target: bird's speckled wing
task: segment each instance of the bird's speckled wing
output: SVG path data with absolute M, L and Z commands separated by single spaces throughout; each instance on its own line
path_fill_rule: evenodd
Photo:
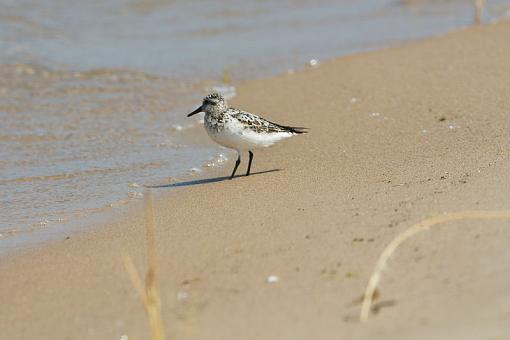
M 260 117 L 244 111 L 232 108 L 230 108 L 228 113 L 232 118 L 236 119 L 243 124 L 246 128 L 258 133 L 289 133 L 300 134 L 306 132 L 304 128 L 285 126 L 271 122 Z

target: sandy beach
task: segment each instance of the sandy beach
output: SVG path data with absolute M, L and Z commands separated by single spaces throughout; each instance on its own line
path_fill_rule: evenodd
M 510 20 L 496 24 L 470 28 L 444 36 L 377 51 L 340 58 L 300 72 L 244 83 L 231 104 L 277 121 L 310 128 L 311 133 L 293 138 L 283 145 L 255 153 L 253 176 L 224 180 L 234 163 L 202 174 L 203 180 L 185 179 L 176 186 L 154 189 L 158 265 L 163 319 L 168 339 L 509 339 L 510 295 L 507 290 L 510 283 L 510 221 L 461 221 L 438 226 L 409 240 L 394 254 L 382 278 L 376 310 L 365 325 L 358 322 L 360 299 L 380 252 L 399 232 L 424 219 L 441 213 L 468 210 L 510 210 L 510 80 L 509 44 Z M 130 213 L 81 233 L 66 235 L 59 241 L 0 259 L 0 339 L 120 339 L 124 334 L 130 339 L 149 339 L 149 332 L 144 309 L 121 261 L 123 252 L 130 254 L 139 270 L 144 273 L 146 252 L 143 206 L 132 205 Z M 279 279 L 273 284 L 266 280 L 272 275 Z

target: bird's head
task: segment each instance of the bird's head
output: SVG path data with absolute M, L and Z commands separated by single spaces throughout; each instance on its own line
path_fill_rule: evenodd
M 204 98 L 201 106 L 192 112 L 187 115 L 189 117 L 195 114 L 200 112 L 204 112 L 210 114 L 217 114 L 225 111 L 229 108 L 226 101 L 219 93 L 213 92 Z

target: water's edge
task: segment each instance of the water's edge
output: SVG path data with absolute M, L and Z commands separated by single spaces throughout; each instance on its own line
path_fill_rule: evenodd
M 326 6 L 310 12 L 310 8 L 297 8 L 295 14 L 304 15 L 309 22 L 297 24 L 291 20 L 283 29 L 288 38 L 297 36 L 299 41 L 289 40 L 290 54 L 281 60 L 277 58 L 279 49 L 262 61 L 254 53 L 252 64 L 238 62 L 254 51 L 238 51 L 237 60 L 226 69 L 224 60 L 201 65 L 205 69 L 187 68 L 185 73 L 173 74 L 168 71 L 183 61 L 171 61 L 165 70 L 161 59 L 156 59 L 142 71 L 137 71 L 136 53 L 124 62 L 133 62 L 114 69 L 119 58 L 112 58 L 112 66 L 103 69 L 98 65 L 68 65 L 77 59 L 72 53 L 53 55 L 43 48 L 34 65 L 29 63 L 33 55 L 24 60 L 25 64 L 0 64 L 0 120 L 15 115 L 23 117 L 4 132 L 0 128 L 0 141 L 6 141 L 15 146 L 10 153 L 0 150 L 0 159 L 9 159 L 14 165 L 0 170 L 0 185 L 5 191 L 0 205 L 9 207 L 9 198 L 26 197 L 10 211 L 13 222 L 7 217 L 0 225 L 0 255 L 14 254 L 86 231 L 90 231 L 112 221 L 120 220 L 143 200 L 144 185 L 157 185 L 166 193 L 172 188 L 184 188 L 186 183 L 221 174 L 232 155 L 229 151 L 219 148 L 207 139 L 201 128 L 201 119 L 185 120 L 185 113 L 200 101 L 201 96 L 213 88 L 234 96 L 236 84 L 264 77 L 297 72 L 306 67 L 320 67 L 320 61 L 392 47 L 399 44 L 443 35 L 467 26 L 467 11 L 441 25 L 435 25 L 438 21 L 463 7 L 452 1 L 453 10 L 441 8 L 445 13 L 428 13 L 428 6 L 414 8 L 411 16 L 404 7 L 387 7 L 387 1 L 381 0 L 374 4 L 357 3 L 341 10 L 344 21 L 334 23 L 336 13 Z M 238 44 L 243 39 L 254 34 L 253 27 L 237 29 L 237 20 L 246 21 L 245 14 L 226 20 L 226 26 L 218 39 L 227 44 Z M 264 20 L 274 21 L 289 20 L 284 8 L 275 9 L 271 7 L 261 12 Z M 189 32 L 195 43 L 204 43 L 219 32 L 204 27 L 199 33 Z M 346 36 L 356 31 L 356 36 L 347 38 L 347 44 L 324 48 L 331 36 L 336 36 L 340 30 Z M 375 38 L 367 32 L 358 33 L 359 26 L 372 30 L 389 22 L 393 24 Z M 190 64 L 200 64 L 199 57 L 189 50 Z M 402 32 L 400 25 L 412 23 L 414 28 Z M 158 46 L 158 35 L 146 42 Z M 209 14 L 218 10 L 214 6 L 203 10 Z M 305 45 L 301 40 L 311 44 L 308 50 L 296 46 Z M 202 78 L 194 80 L 192 76 L 203 73 Z M 223 82 L 216 76 L 223 71 Z M 52 192 L 52 185 L 59 185 L 58 190 Z M 60 42 L 49 34 L 50 40 L 56 43 Z M 233 58 L 227 51 L 223 59 Z M 47 61 L 56 56 L 65 59 Z M 352 19 L 362 20 L 353 26 Z M 323 27 L 317 27 L 318 22 L 325 22 Z M 29 227 L 16 227 L 25 222 Z M 247 14 L 255 10 L 248 6 Z M 293 32 L 302 29 L 301 36 Z M 22 216 L 30 210 L 32 216 Z M 271 35 L 272 31 L 257 32 Z M 46 155 L 41 159 L 32 155 Z M 151 26 L 146 29 L 153 34 Z

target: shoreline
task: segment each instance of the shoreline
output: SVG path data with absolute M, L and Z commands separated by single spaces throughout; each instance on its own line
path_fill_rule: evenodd
M 0 52 L 3 63 L 0 67 L 1 82 L 0 105 L 8 112 L 0 133 L 0 139 L 6 140 L 6 160 L 0 168 L 3 178 L 0 185 L 5 192 L 4 208 L 0 213 L 0 236 L 6 248 L 30 238 L 30 245 L 68 228 L 100 223 L 101 217 L 81 218 L 93 212 L 120 205 L 142 196 L 137 184 L 183 174 L 207 160 L 218 149 L 186 138 L 199 129 L 186 131 L 191 124 L 181 116 L 205 95 L 204 89 L 220 85 L 232 77 L 236 83 L 265 78 L 287 72 L 298 72 L 310 66 L 312 60 L 322 61 L 337 57 L 385 48 L 440 35 L 470 25 L 472 21 L 472 4 L 422 2 L 337 4 L 326 1 L 319 4 L 290 3 L 282 7 L 267 3 L 260 12 L 251 13 L 250 5 L 238 7 L 237 14 L 223 17 L 217 24 L 225 28 L 214 32 L 217 43 L 227 48 L 214 58 L 195 49 L 173 53 L 171 33 L 178 26 L 165 25 L 170 41 L 162 46 L 155 33 L 167 17 L 176 11 L 188 14 L 189 7 L 171 3 L 158 8 L 158 19 L 143 26 L 144 48 L 119 58 L 103 54 L 105 47 L 118 42 L 110 30 L 79 30 L 83 35 L 98 34 L 96 44 L 84 50 L 81 39 L 74 40 L 62 54 L 59 34 L 42 37 L 37 46 L 43 48 L 29 48 L 19 58 Z M 96 7 L 84 4 L 81 11 L 72 11 L 76 18 L 101 22 L 112 19 L 122 28 L 143 19 L 150 12 L 140 12 L 133 8 L 132 17 L 110 17 Z M 193 47 L 206 46 L 209 40 L 208 30 L 193 33 L 195 27 L 191 22 L 184 36 Z M 54 6 L 54 30 L 71 33 L 78 27 L 58 14 L 69 6 Z M 17 45 L 25 45 L 35 32 L 28 31 L 7 42 L 7 50 L 17 51 Z M 198 7 L 194 14 L 199 18 L 228 8 L 228 3 L 219 3 L 214 6 Z M 487 22 L 505 16 L 506 6 L 487 7 L 484 18 Z M 253 54 L 234 48 L 259 32 L 258 48 L 251 44 Z M 44 21 L 43 4 L 33 3 L 34 22 Z M 282 39 L 276 50 L 264 51 L 276 31 Z M 0 23 L 7 33 L 18 24 L 27 24 L 16 20 Z M 153 48 L 162 50 L 150 59 L 138 58 Z M 15 17 L 24 17 L 25 11 L 21 8 L 14 9 Z M 246 29 L 239 30 L 232 22 L 242 22 Z M 44 52 L 46 46 L 57 43 L 57 48 Z M 112 10 L 123 4 L 113 3 L 107 6 Z M 18 239 L 10 238 L 14 233 L 25 234 Z M 130 48 L 126 40 L 118 48 Z M 133 63 L 136 59 L 145 60 L 143 64 Z M 37 158 L 38 154 L 48 154 L 44 159 Z M 174 64 L 181 58 L 185 64 Z M 299 26 L 293 21 L 301 17 Z M 33 55 L 27 61 L 23 56 Z
M 394 235 L 414 223 L 439 212 L 469 209 L 508 209 L 509 166 L 507 141 L 509 84 L 504 78 L 509 66 L 505 59 L 510 48 L 503 45 L 510 30 L 510 21 L 470 28 L 436 37 L 327 61 L 316 68 L 241 84 L 231 104 L 277 121 L 311 127 L 309 135 L 298 136 L 281 146 L 255 153 L 253 176 L 186 186 L 156 195 L 155 204 L 163 315 L 169 338 L 275 338 L 346 337 L 366 340 L 377 334 L 382 340 L 413 336 L 468 335 L 505 335 L 507 273 L 505 242 L 510 236 L 507 222 L 468 222 L 422 235 L 395 255 L 381 287 L 381 300 L 389 303 L 363 327 L 350 320 L 360 308 L 350 303 L 361 295 L 377 255 Z M 143 211 L 138 203 L 128 216 L 24 253 L 3 257 L 0 269 L 9 278 L 0 282 L 0 298 L 9 308 L 2 309 L 3 337 L 75 338 L 76 333 L 101 338 L 121 337 L 146 338 L 147 332 L 145 314 L 123 268 L 119 254 L 126 249 L 141 269 L 145 255 Z M 230 165 L 201 173 L 208 178 L 224 177 Z M 272 286 L 265 282 L 269 275 L 277 275 L 281 280 Z
M 122 202 L 123 200 L 110 203 L 118 207 L 106 207 L 95 208 L 96 212 L 86 212 L 85 216 L 62 224 L 55 222 L 48 227 L 37 228 L 33 226 L 26 230 L 15 231 L 14 236 L 10 236 L 11 230 L 7 229 L 0 239 L 10 249 L 0 249 L 0 257 L 21 255 L 26 251 L 47 246 L 60 239 L 93 231 L 106 224 L 114 223 L 123 217 L 124 212 L 133 209 L 138 209 L 143 203 L 143 198 L 133 201 Z M 362 50 L 358 52 L 342 55 L 329 59 L 318 61 L 322 65 L 343 58 L 353 57 L 405 46 L 409 44 L 419 43 L 431 39 L 436 39 L 471 28 L 471 26 L 462 26 L 451 30 L 427 37 L 422 37 L 410 40 L 397 41 L 388 46 L 384 46 L 374 49 Z M 199 180 L 206 174 L 212 175 L 221 173 L 222 166 L 216 165 L 212 168 L 206 168 L 203 163 L 199 166 L 200 172 L 192 172 L 193 167 L 178 177 L 170 177 L 174 180 L 171 184 Z M 272 79 L 309 71 L 316 67 L 305 64 L 295 69 L 291 72 L 274 74 L 270 76 L 257 77 L 243 81 L 237 85 L 229 84 L 236 88 L 245 84 L 260 81 L 268 81 Z M 17 235 L 22 234 L 27 241 L 10 240 Z M 204 128 L 200 124 L 192 127 L 196 131 Z M 208 136 L 200 136 L 201 143 L 208 140 Z M 223 87 L 227 85 L 211 85 L 212 88 Z M 217 158 L 214 152 L 211 156 L 214 162 Z M 497 22 L 483 24 L 490 25 L 497 24 Z M 232 151 L 225 149 L 224 154 Z
M 64 209 L 58 214 L 54 212 L 50 215 L 51 206 L 47 207 L 48 215 L 41 214 L 41 218 L 37 221 L 32 221 L 31 224 L 18 224 L 16 227 L 17 220 L 6 217 L 4 221 L 9 221 L 13 227 L 6 226 L 1 233 L 0 238 L 8 249 L 0 249 L 0 256 L 10 253 L 18 253 L 26 249 L 43 245 L 56 239 L 69 232 L 78 233 L 83 229 L 87 230 L 99 224 L 108 223 L 109 220 L 122 213 L 122 211 L 128 209 L 134 199 L 134 205 L 141 203 L 134 198 L 140 196 L 141 192 L 137 188 L 126 182 L 124 186 L 127 186 L 124 191 L 121 190 L 103 205 L 91 208 L 87 208 L 75 204 L 70 211 Z M 352 52 L 343 52 L 333 58 L 329 57 L 326 59 L 319 58 L 319 63 L 326 63 L 330 60 L 347 56 L 369 53 L 376 51 L 400 46 L 428 39 L 434 39 L 450 33 L 468 28 L 465 23 L 457 23 L 458 26 L 450 27 L 447 31 L 433 33 L 429 32 L 430 36 L 421 37 L 421 32 L 416 38 L 395 38 L 385 43 L 369 44 L 365 46 L 353 47 L 349 49 Z M 240 80 L 241 84 L 252 81 L 268 79 L 285 75 L 284 71 L 280 70 L 281 73 L 274 73 L 268 76 L 266 69 L 261 76 L 253 76 L 247 80 Z M 40 69 L 30 67 L 26 70 L 19 70 L 29 74 L 36 73 L 47 74 L 58 73 L 57 70 L 47 69 L 44 68 Z M 288 73 L 301 72 L 313 67 L 307 62 L 303 64 L 290 66 Z M 95 71 L 100 75 L 107 75 L 107 70 L 93 70 L 84 71 L 76 71 L 70 72 L 75 73 L 81 77 L 88 74 L 93 75 Z M 187 130 L 194 123 L 186 125 L 182 122 L 174 123 L 169 133 L 179 131 L 183 128 Z M 189 167 L 181 173 L 177 172 L 174 178 L 178 179 L 191 177 L 193 175 L 189 173 L 196 167 Z M 157 77 L 157 74 L 146 73 L 141 68 L 131 72 L 140 76 L 153 77 Z M 204 144 L 205 137 L 202 142 L 192 146 L 190 149 L 197 147 L 206 147 L 210 144 Z M 226 87 L 221 85 L 216 84 L 209 79 L 205 83 L 212 82 L 206 86 L 213 87 Z M 154 107 L 159 115 L 163 115 L 164 110 L 159 106 Z M 203 171 L 207 171 L 203 163 L 197 166 Z M 493 13 L 492 20 L 500 20 L 502 19 L 494 19 L 500 17 Z M 161 172 L 155 171 L 154 175 L 158 176 L 162 176 Z M 75 217 L 74 214 L 81 214 L 81 217 Z M 189 80 L 183 80 L 186 84 L 190 82 Z M 112 78 L 120 75 L 112 74 Z M 81 201 L 84 201 L 87 196 L 86 194 Z M 112 71 L 119 71 L 123 69 L 115 69 Z M 216 152 L 210 154 L 216 156 Z M 95 200 L 100 201 L 103 197 Z M 46 199 L 42 199 L 39 201 L 46 201 Z M 179 138 L 173 135 L 172 138 Z M 170 174 L 175 174 L 171 170 Z M 81 192 L 81 190 L 76 190 L 76 192 Z M 184 141 L 187 137 L 180 140 Z M 214 163 L 216 159 L 211 160 Z M 94 194 L 92 191 L 89 195 Z M 28 213 L 27 209 L 24 213 Z M 138 184 L 134 182 L 131 184 Z

